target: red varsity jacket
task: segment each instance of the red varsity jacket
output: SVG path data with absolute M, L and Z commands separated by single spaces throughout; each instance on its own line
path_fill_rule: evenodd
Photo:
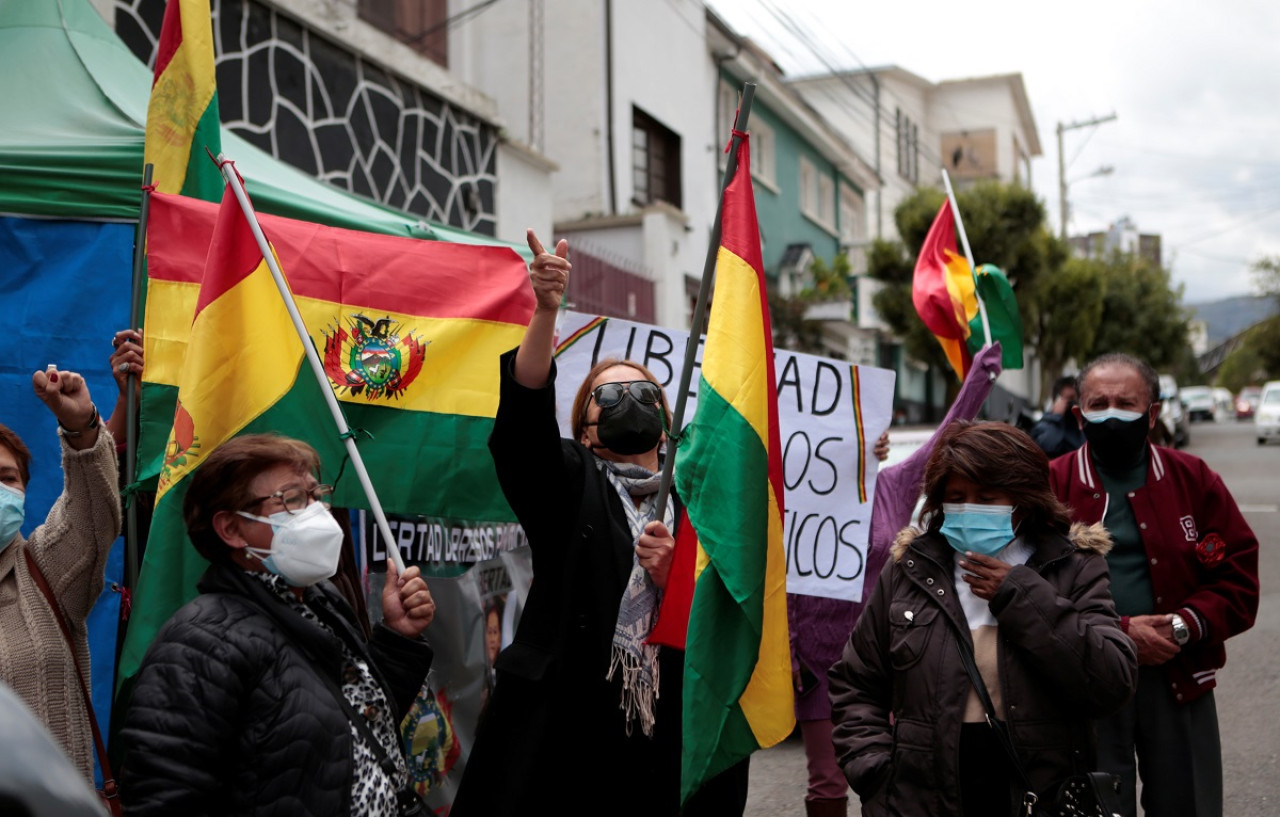
M 1220 477 L 1198 457 L 1168 448 L 1151 446 L 1146 484 L 1127 495 L 1147 553 L 1156 613 L 1178 613 L 1186 621 L 1192 638 L 1165 667 L 1172 692 L 1180 703 L 1189 703 L 1216 686 L 1216 671 L 1225 664 L 1225 640 L 1253 626 L 1259 602 L 1258 541 Z M 1088 443 L 1081 448 L 1054 460 L 1050 466 L 1051 485 L 1059 498 L 1071 507 L 1073 520 L 1088 523 L 1103 521 L 1109 497 L 1090 457 Z

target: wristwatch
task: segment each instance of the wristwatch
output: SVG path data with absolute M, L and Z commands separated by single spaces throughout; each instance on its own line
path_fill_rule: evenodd
M 1171 620 L 1173 639 L 1180 646 L 1184 645 L 1190 641 L 1190 631 L 1184 619 L 1178 614 L 1173 614 Z

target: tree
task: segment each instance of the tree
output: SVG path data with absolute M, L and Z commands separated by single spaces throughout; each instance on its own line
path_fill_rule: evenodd
M 1254 384 L 1280 375 L 1280 313 L 1251 327 L 1243 341 L 1224 361 L 1218 372 L 1218 383 L 1234 392 L 1246 385 Z M 1280 256 L 1261 258 L 1253 263 L 1255 282 L 1262 296 L 1274 298 L 1280 307 Z
M 1135 254 L 1115 253 L 1105 260 L 1102 313 L 1092 347 L 1081 361 L 1111 352 L 1124 352 L 1144 360 L 1158 370 L 1167 370 L 1187 360 L 1189 347 L 1187 332 L 1188 312 L 1181 306 L 1182 286 L 1172 287 L 1169 271 Z
M 794 351 L 818 354 L 826 351 L 823 342 L 823 322 L 805 317 L 812 305 L 826 301 L 848 300 L 852 291 L 848 280 L 853 270 L 848 255 L 842 252 L 836 255 L 830 266 L 820 257 L 815 256 L 808 270 L 810 281 L 799 293 L 787 298 L 772 292 L 769 296 L 770 309 L 775 345 Z
M 1035 329 L 1036 349 L 1041 365 L 1040 400 L 1049 399 L 1053 381 L 1064 371 L 1069 360 L 1078 364 L 1086 360 L 1094 344 L 1103 313 L 1104 290 L 1107 273 L 1106 265 L 1095 259 L 1069 258 L 1060 270 L 1047 277 L 1040 288 L 1038 318 Z
M 1033 192 L 1019 185 L 985 182 L 957 193 L 957 203 L 978 264 L 993 263 L 1004 271 L 1013 287 L 1024 326 L 1024 340 L 1038 346 L 1042 333 L 1039 325 L 1041 284 L 1052 277 L 1061 267 L 1066 257 L 1065 247 L 1046 229 L 1044 208 Z M 868 274 L 886 284 L 873 301 L 883 321 L 902 339 L 908 355 L 945 371 L 950 370 L 938 343 L 919 318 L 910 297 L 915 259 L 945 195 L 939 190 L 921 189 L 903 201 L 895 210 L 895 220 L 903 242 L 874 242 L 868 257 Z M 951 381 L 950 391 L 958 389 L 958 380 Z

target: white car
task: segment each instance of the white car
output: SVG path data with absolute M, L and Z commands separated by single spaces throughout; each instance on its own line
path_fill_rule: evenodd
M 1213 390 L 1215 408 L 1214 413 L 1214 418 L 1215 422 L 1227 422 L 1235 419 L 1235 399 L 1231 392 L 1227 389 L 1220 387 L 1215 387 Z
M 1280 381 L 1270 381 L 1264 385 L 1255 411 L 1254 418 L 1257 441 L 1259 445 L 1263 445 L 1270 440 L 1280 439 Z
M 1214 420 L 1215 408 L 1213 389 L 1208 386 L 1185 386 L 1180 389 L 1179 397 L 1186 415 L 1191 422 Z

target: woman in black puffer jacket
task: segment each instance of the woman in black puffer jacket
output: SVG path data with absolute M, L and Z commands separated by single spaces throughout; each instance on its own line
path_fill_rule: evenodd
M 183 508 L 191 542 L 213 563 L 198 585 L 202 594 L 178 611 L 160 631 L 142 663 L 118 739 L 123 743 L 122 796 L 129 815 L 394 815 L 407 806 L 408 779 L 396 725 L 423 683 L 433 652 L 420 635 L 434 615 L 434 603 L 415 567 L 398 578 L 390 564 L 383 599 L 384 619 L 367 642 L 350 607 L 326 580 L 336 569 L 343 534 L 327 511 L 328 486 L 317 485 L 318 456 L 306 443 L 269 435 L 249 435 L 220 446 L 195 472 Z

